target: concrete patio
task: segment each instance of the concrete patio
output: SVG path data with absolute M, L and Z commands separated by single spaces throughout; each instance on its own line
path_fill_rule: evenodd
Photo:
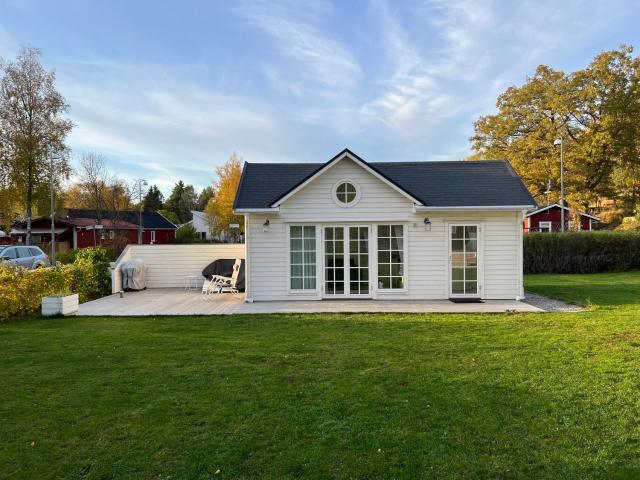
M 79 315 L 94 316 L 146 316 L 169 315 L 208 315 L 231 314 L 282 313 L 318 313 L 363 312 L 430 313 L 493 313 L 510 311 L 523 312 L 541 312 L 545 310 L 524 302 L 512 300 L 487 300 L 482 303 L 454 303 L 447 300 L 430 301 L 338 300 L 312 301 L 288 301 L 245 303 L 243 295 L 222 294 L 210 296 L 208 300 L 204 299 L 199 291 L 176 288 L 159 288 L 136 292 L 124 292 L 122 299 L 118 293 L 80 305 Z

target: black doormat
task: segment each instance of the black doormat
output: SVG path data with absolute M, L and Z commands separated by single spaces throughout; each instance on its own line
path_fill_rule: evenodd
M 479 298 L 470 298 L 464 297 L 466 298 L 449 298 L 449 302 L 450 301 L 454 303 L 485 303 Z

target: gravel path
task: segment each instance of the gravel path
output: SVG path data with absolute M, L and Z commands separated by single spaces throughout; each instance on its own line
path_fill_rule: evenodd
M 526 291 L 525 294 L 525 298 L 524 302 L 548 312 L 576 312 L 585 311 L 585 308 L 580 306 L 566 303 L 562 301 Z

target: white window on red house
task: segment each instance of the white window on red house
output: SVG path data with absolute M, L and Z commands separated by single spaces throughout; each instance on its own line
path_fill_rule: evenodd
M 153 243 L 155 243 L 156 239 L 156 233 L 155 231 L 151 231 L 150 234 L 150 241 Z
M 552 230 L 552 225 L 551 221 L 541 221 L 540 223 L 539 221 L 538 228 L 539 232 L 551 232 Z

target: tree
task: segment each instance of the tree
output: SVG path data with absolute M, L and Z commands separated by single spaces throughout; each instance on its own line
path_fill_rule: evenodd
M 122 220 L 123 212 L 132 209 L 132 195 L 127 183 L 116 175 L 114 175 L 108 179 L 104 194 L 104 205 L 112 224 L 114 232 L 114 238 L 113 242 L 118 250 L 123 248 L 127 242 L 126 232 L 120 229 L 119 225 Z
M 628 208 L 632 208 L 640 183 L 637 175 L 640 159 L 638 155 L 640 136 L 640 59 L 632 57 L 632 47 L 623 46 L 618 50 L 601 52 L 587 68 L 568 74 L 543 66 L 538 67 L 534 76 L 520 87 L 509 87 L 497 100 L 498 114 L 480 117 L 475 123 L 475 135 L 471 138 L 475 153 L 470 159 L 508 159 L 534 196 L 542 201 L 550 179 L 554 188 L 550 200 L 557 201 L 559 196 L 560 174 L 559 152 L 553 145 L 554 139 L 562 137 L 564 141 L 565 165 L 565 189 L 568 202 L 586 206 L 600 197 L 631 196 Z
M 202 190 L 198 196 L 197 203 L 197 211 L 204 211 L 210 199 L 215 196 L 215 190 L 212 185 L 206 187 Z
M 195 229 L 191 224 L 188 223 L 181 226 L 176 230 L 176 234 L 175 238 L 177 243 L 192 243 L 194 242 L 199 238 Z
M 27 244 L 31 244 L 31 222 L 34 204 L 34 196 L 45 189 L 49 182 L 50 176 L 55 172 L 58 185 L 61 179 L 68 178 L 71 170 L 68 159 L 68 151 L 64 140 L 73 127 L 72 121 L 62 116 L 69 108 L 64 98 L 56 90 L 54 85 L 55 77 L 54 72 L 47 72 L 40 63 L 40 50 L 33 48 L 23 48 L 14 62 L 0 62 L 0 177 L 14 189 L 24 208 L 27 225 Z
M 181 179 L 175 185 L 169 197 L 165 203 L 165 209 L 174 212 L 179 219 L 179 223 L 185 223 L 191 220 L 192 218 L 191 210 L 196 209 L 196 199 L 195 190 L 192 185 L 185 185 Z
M 242 216 L 233 214 L 233 205 L 236 193 L 240 180 L 242 169 L 242 160 L 234 153 L 225 164 L 216 168 L 216 172 L 218 179 L 215 185 L 216 195 L 208 203 L 205 211 L 211 231 L 215 234 L 219 234 L 224 231 L 229 232 L 229 225 L 235 223 L 240 225 L 240 232 L 244 232 L 244 224 Z
M 143 208 L 145 212 L 155 212 L 163 208 L 163 204 L 164 198 L 162 193 L 156 185 L 152 185 L 148 190 L 144 198 L 143 203 Z
M 84 194 L 86 207 L 95 211 L 98 222 L 102 220 L 103 211 L 106 207 L 106 202 L 108 174 L 105 164 L 104 157 L 94 152 L 88 152 L 83 154 L 80 160 L 80 185 Z
M 168 220 L 177 225 L 181 224 L 181 222 L 177 215 L 172 211 L 164 209 L 158 211 L 158 214 L 159 213 L 168 219 Z
M 10 231 L 12 225 L 19 216 L 20 214 L 21 207 L 19 199 L 20 197 L 20 193 L 17 188 L 9 183 L 8 179 L 0 179 L 0 230 Z
M 63 193 L 62 196 L 64 200 L 64 208 L 69 209 L 69 208 L 90 209 L 90 202 L 86 193 L 82 186 L 78 183 L 74 183 L 69 185 Z

